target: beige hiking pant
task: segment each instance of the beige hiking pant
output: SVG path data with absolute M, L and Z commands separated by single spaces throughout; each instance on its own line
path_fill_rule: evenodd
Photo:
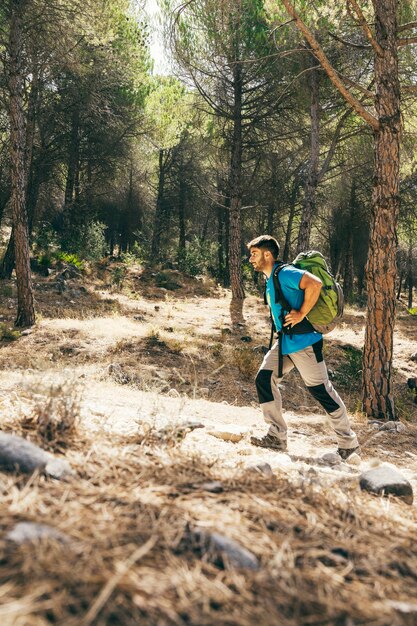
M 352 430 L 345 405 L 329 380 L 327 369 L 322 353 L 323 340 L 321 340 L 313 345 L 292 354 L 283 356 L 283 377 L 295 366 L 309 391 L 317 401 L 321 404 L 329 418 L 332 427 L 337 438 L 338 446 L 342 448 L 353 448 L 359 445 L 356 435 Z M 284 441 L 287 439 L 287 426 L 283 416 L 281 392 L 278 385 L 282 379 L 278 379 L 278 344 L 277 341 L 265 356 L 256 378 L 258 397 L 265 421 L 270 425 L 268 433 Z

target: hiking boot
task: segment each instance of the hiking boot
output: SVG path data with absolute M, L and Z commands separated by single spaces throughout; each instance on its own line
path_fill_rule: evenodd
M 272 449 L 282 451 L 287 451 L 287 445 L 286 441 L 279 439 L 279 438 L 269 434 L 267 434 L 262 437 L 256 437 L 252 436 L 249 441 L 254 445 L 260 447 Z
M 341 458 L 344 461 L 348 459 L 351 455 L 355 453 L 359 455 L 360 453 L 360 446 L 356 446 L 358 447 L 350 448 L 338 448 L 337 453 Z

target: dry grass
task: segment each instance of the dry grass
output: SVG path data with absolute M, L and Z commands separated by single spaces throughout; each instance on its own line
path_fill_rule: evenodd
M 81 408 L 82 389 L 79 383 L 68 379 L 45 384 L 40 380 L 26 388 L 20 399 L 27 401 L 20 422 L 20 427 L 27 432 L 32 432 L 42 447 L 56 451 L 61 451 L 65 449 L 77 434 Z
M 36 476 L 28 480 L 11 475 L 3 477 L 1 530 L 5 532 L 24 519 L 50 524 L 72 537 L 72 544 L 64 546 L 45 541 L 38 544 L 15 547 L 0 539 L 0 614 L 2 626 L 53 624 L 69 626 L 83 624 L 136 626 L 160 624 L 210 626 L 214 624 L 243 626 L 287 624 L 292 625 L 365 623 L 380 626 L 412 623 L 392 608 L 389 600 L 409 601 L 414 594 L 417 571 L 417 553 L 414 539 L 415 511 L 398 503 L 384 508 L 378 500 L 360 495 L 351 480 L 340 488 L 322 489 L 313 476 L 263 478 L 248 472 L 225 470 L 159 442 L 156 447 L 102 439 L 87 452 L 73 449 L 68 455 L 80 477 L 68 485 Z M 186 539 L 188 526 L 222 532 L 254 552 L 261 562 L 260 572 L 225 570 L 206 560 Z M 225 490 L 220 494 L 208 494 L 189 486 L 202 480 L 221 480 Z
M 4 370 L 31 367 L 52 372 L 54 387 L 46 379 L 23 390 L 11 381 L 1 399 L 3 429 L 26 435 L 44 446 L 65 452 L 78 477 L 66 484 L 35 474 L 29 478 L 13 474 L 0 474 L 0 626 L 395 626 L 416 624 L 416 612 L 407 614 L 394 608 L 394 601 L 411 604 L 417 585 L 416 510 L 399 502 L 378 499 L 359 492 L 353 475 L 328 488 L 314 469 L 298 471 L 277 470 L 271 479 L 232 464 L 238 458 L 225 442 L 217 455 L 204 456 L 204 443 L 197 454 L 182 444 L 184 433 L 176 426 L 184 397 L 199 397 L 206 388 L 212 401 L 248 406 L 257 400 L 251 379 L 262 357 L 251 348 L 268 338 L 267 321 L 259 321 L 259 315 L 266 315 L 255 298 L 249 299 L 247 330 L 228 328 L 228 301 L 183 299 L 178 303 L 162 290 L 128 274 L 139 295 L 142 289 L 159 303 L 140 300 L 140 308 L 125 296 L 114 294 L 115 307 L 121 314 L 101 319 L 96 299 L 84 293 L 85 308 L 70 304 L 67 319 L 50 319 L 64 310 L 53 300 L 60 297 L 46 290 L 40 298 L 44 318 L 31 334 L 11 343 L 1 343 L 0 362 Z M 189 528 L 218 531 L 255 553 L 261 563 L 259 572 L 225 569 L 189 541 Z M 405 467 L 417 453 L 416 432 L 412 427 L 404 434 L 377 433 L 367 441 L 364 453 L 374 451 Z M 73 542 L 64 545 L 45 540 L 33 545 L 16 546 L 4 539 L 17 522 L 26 520 L 49 524 L 70 536 Z M 93 431 L 80 415 L 80 390 L 78 384 L 65 385 L 57 375 L 65 367 L 79 368 L 85 363 L 85 383 L 95 389 L 100 379 Z M 165 392 L 175 389 L 180 396 L 175 416 L 169 414 L 166 403 L 156 406 L 146 427 L 135 388 Z M 293 373 L 287 380 L 283 392 L 286 407 L 309 410 L 309 397 Z M 328 342 L 328 359 L 336 370 L 344 358 L 344 350 L 333 340 Z M 203 481 L 221 480 L 223 493 L 209 493 L 198 487 Z M 318 437 L 321 427 L 314 420 L 301 426 L 309 434 Z M 369 434 L 368 426 L 360 421 L 355 425 L 363 441 Z M 120 431 L 111 431 L 108 414 L 114 410 Z M 209 416 L 219 410 L 219 404 L 198 409 Z M 254 341 L 241 346 L 240 335 L 250 334 Z M 166 418 L 169 427 L 156 426 L 157 418 Z M 358 392 L 353 387 L 351 395 L 353 406 Z M 119 414 L 129 402 L 130 414 Z M 10 317 L 7 298 L 3 312 Z M 223 454 L 231 455 L 226 469 Z M 107 298 L 105 293 L 97 295 L 97 302 Z M 336 381 L 343 393 L 343 380 Z

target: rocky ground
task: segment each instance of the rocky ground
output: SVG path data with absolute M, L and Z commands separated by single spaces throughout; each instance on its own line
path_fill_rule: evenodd
M 340 326 L 327 339 L 325 356 L 335 385 L 346 400 L 362 445 L 362 458 L 339 464 L 330 456 L 336 445 L 328 424 L 294 372 L 284 381 L 282 390 L 290 429 L 288 454 L 253 448 L 248 438 L 266 431 L 256 400 L 253 378 L 262 357 L 258 348 L 269 339 L 268 318 L 259 296 L 247 298 L 241 321 L 231 323 L 230 294 L 207 280 L 186 278 L 173 271 L 152 274 L 134 267 L 115 285 L 115 267 L 102 267 L 98 277 L 59 272 L 36 280 L 39 320 L 36 326 L 16 337 L 10 328 L 15 304 L 14 283 L 3 284 L 0 318 L 3 339 L 0 343 L 0 407 L 3 432 L 20 435 L 70 463 L 75 476 L 60 482 L 41 471 L 28 475 L 8 471 L 0 474 L 2 518 L 0 532 L 0 619 L 4 626 L 50 624 L 254 624 L 412 624 L 417 622 L 417 605 L 412 601 L 417 577 L 416 508 L 402 499 L 377 497 L 360 490 L 359 482 L 362 472 L 378 467 L 397 468 L 417 493 L 417 406 L 406 379 L 416 376 L 417 319 L 400 309 L 395 342 L 395 393 L 402 426 L 394 431 L 371 426 L 359 410 L 360 349 L 363 344 L 364 313 L 350 308 Z M 18 523 L 43 524 L 69 538 L 67 543 L 45 533 L 39 541 L 12 540 Z M 231 550 L 221 542 L 236 541 Z M 236 557 L 239 546 L 249 552 Z

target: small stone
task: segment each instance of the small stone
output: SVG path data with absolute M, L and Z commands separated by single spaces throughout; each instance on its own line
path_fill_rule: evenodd
M 60 480 L 64 480 L 71 477 L 75 477 L 75 473 L 72 469 L 69 463 L 64 459 L 57 458 L 53 458 L 45 465 L 45 473 L 51 477 Z
M 30 473 L 38 469 L 44 470 L 47 464 L 50 460 L 50 455 L 45 451 L 36 445 L 20 437 L 5 433 L 0 433 L 0 468 L 8 469 L 13 471 L 17 469 L 25 473 Z
M 155 305 L 154 308 L 155 311 L 159 311 L 160 310 L 160 306 L 159 305 Z
M 69 464 L 65 459 L 56 458 L 38 446 L 20 437 L 4 433 L 0 433 L 0 468 L 13 471 L 17 470 L 26 473 L 31 473 L 37 469 L 54 478 L 63 479 L 75 475 Z
M 139 322 L 145 321 L 145 316 L 141 314 L 136 314 L 138 315 L 134 315 L 133 318 L 136 321 L 141 321 Z
M 233 568 L 242 569 L 258 570 L 260 567 L 259 561 L 255 555 L 251 552 L 232 539 L 218 533 L 210 533 L 206 531 L 200 531 L 196 530 L 193 535 L 200 545 L 203 555 L 211 562 L 217 565 L 220 565 L 227 569 Z
M 5 539 L 9 541 L 20 545 L 22 544 L 35 542 L 47 539 L 57 541 L 61 543 L 68 543 L 72 540 L 67 535 L 48 525 L 31 522 L 20 522 L 14 526 L 12 530 L 5 535 Z
M 219 481 L 208 481 L 206 482 L 200 483 L 196 483 L 192 484 L 193 488 L 213 493 L 219 493 L 223 492 L 224 489 L 223 484 Z
M 171 397 L 179 398 L 180 396 L 180 394 L 177 389 L 173 388 L 171 388 L 167 393 L 168 396 Z
M 31 329 L 26 329 L 21 332 L 22 337 L 23 336 L 27 336 L 33 333 L 33 330 Z
M 243 342 L 247 342 L 246 343 L 252 342 L 252 338 L 249 336 L 243 336 L 239 339 Z
M 356 453 L 352 453 L 345 462 L 349 465 L 354 466 L 360 466 L 361 462 L 361 457 Z
M 411 355 L 411 360 L 417 362 L 417 352 L 416 352 Z
M 384 465 L 364 472 L 360 477 L 360 485 L 361 489 L 375 494 L 384 496 L 393 495 L 401 499 L 408 504 L 413 504 L 413 490 L 409 481 L 396 469 Z
M 228 427 L 220 430 L 214 430 L 208 431 L 208 434 L 217 438 L 235 443 L 240 442 L 243 437 L 245 433 L 237 430 L 232 427 Z
M 266 355 L 268 351 L 269 351 L 267 347 L 262 345 L 259 345 L 252 348 L 252 351 L 257 354 Z
M 335 466 L 340 464 L 341 462 L 341 457 L 336 453 L 326 453 L 321 457 L 323 462 L 327 465 L 330 466 Z
M 266 463 L 260 463 L 258 464 L 249 468 L 249 469 L 258 473 L 268 478 L 270 478 L 274 476 L 272 468 L 271 468 L 270 464 Z

